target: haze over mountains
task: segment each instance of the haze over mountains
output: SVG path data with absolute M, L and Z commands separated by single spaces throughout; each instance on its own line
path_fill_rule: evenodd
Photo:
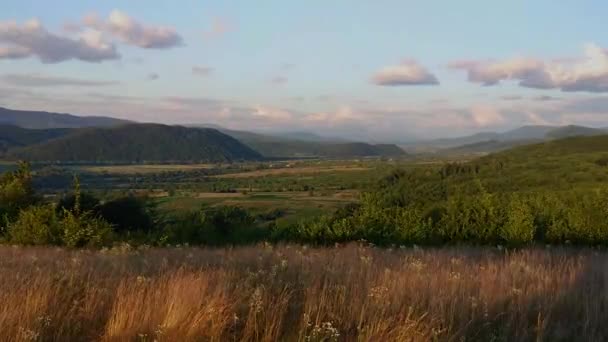
M 423 141 L 416 143 L 407 144 L 405 148 L 416 148 L 427 151 L 442 151 L 445 153 L 488 153 L 508 149 L 512 147 L 551 140 L 577 136 L 591 136 L 608 134 L 608 129 L 602 128 L 593 128 L 573 125 L 561 126 L 530 125 L 521 127 L 501 133 L 495 132 L 482 132 L 464 137 L 440 139 Z
M 393 144 L 372 144 L 364 142 L 348 141 L 295 130 L 288 132 L 267 132 L 263 133 L 235 130 L 209 125 L 187 127 L 137 123 L 109 117 L 91 117 L 35 111 L 19 111 L 0 107 L 0 152 L 6 158 L 48 161 L 119 161 L 124 162 L 153 161 L 194 161 L 209 162 L 239 160 L 252 160 L 264 158 L 306 158 L 311 157 L 334 158 L 381 157 L 403 157 L 407 152 Z M 404 149 L 428 152 L 470 154 L 495 152 L 522 145 L 575 136 L 590 136 L 608 134 L 608 130 L 579 126 L 539 126 L 524 126 L 505 132 L 481 132 L 473 135 L 456 138 L 438 139 L 405 144 Z
M 220 128 L 187 127 L 136 123 L 105 117 L 80 117 L 71 115 L 42 112 L 16 111 L 3 108 L 0 112 L 0 150 L 6 158 L 36 161 L 89 162 L 156 162 L 179 161 L 215 162 L 241 160 L 255 160 L 266 158 L 322 157 L 331 158 L 374 157 L 393 157 L 402 156 L 406 153 L 396 145 L 384 144 L 375 145 L 359 142 L 335 142 L 303 132 L 286 133 L 275 136 L 243 131 L 237 131 Z
M 0 107 L 0 124 L 5 124 L 12 125 L 24 128 L 35 129 L 70 128 L 97 127 L 110 127 L 128 123 L 131 121 L 108 117 L 86 116 L 77 116 L 69 114 L 53 113 L 41 111 L 32 111 L 14 110 Z

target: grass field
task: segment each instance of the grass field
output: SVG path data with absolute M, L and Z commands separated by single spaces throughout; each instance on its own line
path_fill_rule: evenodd
M 316 167 L 312 166 L 307 167 L 277 168 L 258 170 L 254 170 L 245 172 L 221 174 L 221 175 L 212 176 L 218 178 L 248 178 L 272 176 L 291 175 L 312 175 L 320 173 L 346 172 L 361 171 L 367 171 L 371 168 L 345 165 L 341 166 L 320 166 Z
M 334 210 L 344 205 L 358 200 L 358 192 L 347 190 L 342 191 L 304 192 L 247 192 L 225 193 L 211 193 L 207 192 L 195 193 L 186 192 L 172 197 L 168 196 L 158 197 L 156 202 L 162 211 L 175 213 L 196 210 L 204 206 L 237 206 L 245 208 L 256 214 L 261 214 L 279 210 L 283 214 L 276 220 L 279 225 L 298 222 L 297 221 Z
M 322 249 L 267 245 L 231 249 L 201 249 L 187 248 L 130 250 L 125 247 L 99 251 L 4 247 L 0 248 L 0 324 L 3 340 L 10 341 L 272 341 L 473 341 L 602 341 L 608 338 L 606 322 L 608 261 L 607 252 L 581 249 L 535 249 L 507 252 L 502 250 L 477 248 L 409 249 L 380 249 L 355 245 Z
M 118 165 L 96 166 L 83 166 L 78 168 L 81 170 L 91 172 L 99 173 L 122 174 L 151 174 L 164 172 L 181 171 L 186 171 L 206 169 L 211 169 L 218 166 L 213 164 L 162 164 L 158 165 L 150 164 L 135 164 L 131 165 Z

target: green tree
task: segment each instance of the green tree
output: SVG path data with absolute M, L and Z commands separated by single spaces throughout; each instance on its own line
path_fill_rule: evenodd
M 8 224 L 18 216 L 20 210 L 36 203 L 38 199 L 35 194 L 32 184 L 32 177 L 29 164 L 25 163 L 20 163 L 17 170 L 3 174 L 0 178 L 0 234 Z

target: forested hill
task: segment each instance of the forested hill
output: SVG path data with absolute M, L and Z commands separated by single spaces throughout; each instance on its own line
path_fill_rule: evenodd
M 63 128 L 55 129 L 26 129 L 11 125 L 4 125 L 0 124 L 0 152 L 6 152 L 9 148 L 24 147 L 30 145 L 41 143 L 45 141 L 53 139 L 69 134 L 72 130 Z
M 233 138 L 214 129 L 192 128 L 154 124 L 130 124 L 111 128 L 92 128 L 80 129 L 68 135 L 41 143 L 21 148 L 9 150 L 5 156 L 14 159 L 22 159 L 32 161 L 91 162 L 164 162 L 174 161 L 189 162 L 217 162 L 243 160 L 255 160 L 261 158 L 260 154 Z
M 23 128 L 38 129 L 63 128 L 101 127 L 111 127 L 129 123 L 130 121 L 108 117 L 92 116 L 77 116 L 69 114 L 54 113 L 41 111 L 34 111 L 16 110 L 0 107 L 0 124 L 19 126 Z
M 595 136 L 580 136 L 565 138 L 557 140 L 553 140 L 541 143 L 521 146 L 505 151 L 494 154 L 486 157 L 486 159 L 499 158 L 504 158 L 514 160 L 527 160 L 531 161 L 552 158 L 560 158 L 575 154 L 594 154 L 604 152 L 608 154 L 608 135 L 597 135 Z
M 396 145 L 392 144 L 372 144 L 361 142 L 342 141 L 338 139 L 329 138 L 309 133 L 299 132 L 282 134 L 278 133 L 268 134 L 228 129 L 217 126 L 213 126 L 220 131 L 237 139 L 266 157 L 271 158 L 292 158 L 307 157 L 330 158 L 350 158 L 373 157 L 401 157 L 406 155 L 405 151 Z

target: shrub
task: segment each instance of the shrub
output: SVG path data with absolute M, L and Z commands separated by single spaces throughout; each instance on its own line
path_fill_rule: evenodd
M 18 216 L 20 210 L 28 207 L 36 203 L 38 199 L 35 194 L 32 185 L 32 178 L 29 165 L 25 163 L 21 163 L 16 171 L 6 173 L 0 177 L 0 234 L 7 224 Z
M 534 224 L 534 217 L 530 207 L 527 202 L 515 195 L 511 200 L 508 208 L 506 221 L 500 232 L 500 235 L 508 245 L 516 246 L 531 243 L 534 238 L 536 228 Z
M 437 231 L 441 239 L 445 242 L 462 242 L 485 243 L 493 243 L 497 241 L 500 227 L 502 227 L 504 220 L 504 216 L 498 199 L 494 195 L 484 194 L 473 196 L 456 196 L 452 197 L 447 201 L 443 215 L 439 221 Z
M 156 222 L 156 214 L 154 208 L 150 205 L 144 199 L 132 196 L 127 196 L 109 201 L 99 206 L 98 212 L 103 219 L 112 224 L 114 231 L 120 234 L 135 232 L 149 233 L 153 230 Z
M 216 245 L 227 244 L 239 244 L 256 242 L 267 238 L 267 230 L 256 226 L 253 216 L 246 210 L 240 207 L 224 206 L 219 207 L 205 208 L 198 211 L 191 212 L 174 219 L 172 223 L 168 225 L 166 233 L 167 241 L 173 243 L 182 243 Z
M 44 206 L 34 206 L 21 210 L 16 221 L 9 225 L 8 230 L 9 240 L 13 243 L 27 245 L 38 245 L 61 244 L 61 239 L 60 224 L 54 207 L 49 204 Z
M 99 247 L 108 244 L 111 240 L 112 226 L 101 218 L 96 217 L 90 212 L 79 214 L 74 213 L 66 210 L 59 224 L 62 230 L 62 240 L 64 245 L 68 247 Z
M 607 167 L 608 165 L 608 156 L 605 156 L 600 158 L 595 161 L 595 164 L 602 167 Z
M 420 210 L 413 208 L 408 208 L 406 209 L 401 209 L 396 212 L 395 223 L 396 233 L 395 231 L 396 242 L 400 244 L 419 244 L 426 243 L 429 239 L 432 228 L 432 221 L 428 219 L 425 219 Z
M 85 192 L 78 194 L 79 207 L 78 210 L 85 212 L 93 212 L 97 213 L 99 208 L 100 202 L 93 194 Z M 63 213 L 66 210 L 72 212 L 76 210 L 77 195 L 74 193 L 63 196 L 60 200 L 57 205 L 57 210 L 59 214 Z

